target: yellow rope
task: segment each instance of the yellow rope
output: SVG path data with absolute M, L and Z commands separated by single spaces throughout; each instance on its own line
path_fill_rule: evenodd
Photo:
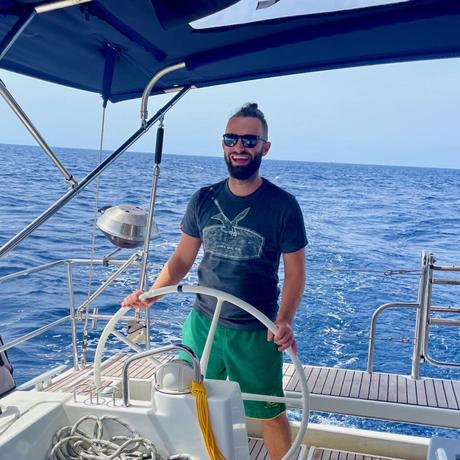
M 218 448 L 212 429 L 207 402 L 206 388 L 204 384 L 192 381 L 192 393 L 196 399 L 197 416 L 207 450 L 211 460 L 225 460 L 225 458 Z

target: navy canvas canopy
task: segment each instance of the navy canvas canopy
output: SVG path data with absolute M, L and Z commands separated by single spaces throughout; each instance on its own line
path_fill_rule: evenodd
M 157 72 L 169 65 L 185 62 L 186 68 L 170 74 L 161 79 L 154 91 L 159 92 L 178 86 L 194 85 L 200 87 L 266 77 L 337 68 L 381 63 L 460 56 L 460 0 L 414 0 L 383 5 L 266 20 L 254 23 L 197 29 L 190 26 L 188 22 L 235 3 L 230 0 L 95 0 L 90 2 L 37 15 L 25 29 L 0 62 L 1 68 L 68 86 L 99 93 L 113 102 L 139 97 L 150 78 Z M 0 0 L 0 54 L 11 37 L 38 2 L 33 0 Z

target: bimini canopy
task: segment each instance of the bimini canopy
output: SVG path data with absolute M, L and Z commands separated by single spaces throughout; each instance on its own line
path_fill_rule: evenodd
M 200 87 L 267 77 L 328 69 L 392 62 L 460 56 L 460 0 L 349 0 L 345 3 L 334 0 L 241 0 L 92 0 L 74 6 L 42 12 L 35 15 L 8 50 L 7 45 L 26 22 L 37 6 L 45 3 L 32 0 L 0 0 L 0 44 L 1 68 L 68 86 L 99 93 L 113 102 L 139 97 L 150 78 L 162 68 L 185 61 L 186 67 L 162 78 L 154 91 L 161 92 L 176 87 L 192 85 Z M 285 14 L 281 12 L 283 5 L 291 6 L 291 11 Z M 344 4 L 348 9 L 339 9 Z

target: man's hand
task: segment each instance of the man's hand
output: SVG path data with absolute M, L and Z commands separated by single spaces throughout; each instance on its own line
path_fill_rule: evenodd
M 144 301 L 139 298 L 139 297 L 145 292 L 141 290 L 137 290 L 135 291 L 124 298 L 121 304 L 121 307 L 140 308 L 147 308 L 152 304 L 154 299 L 149 299 L 148 301 Z
M 281 353 L 291 346 L 295 355 L 297 352 L 296 343 L 294 335 L 292 329 L 291 325 L 286 321 L 280 321 L 276 320 L 275 323 L 279 329 L 275 335 L 270 331 L 268 331 L 267 336 L 267 341 L 273 341 L 278 345 L 278 349 Z

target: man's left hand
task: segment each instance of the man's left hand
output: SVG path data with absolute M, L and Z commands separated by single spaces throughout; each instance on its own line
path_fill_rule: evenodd
M 296 343 L 292 328 L 289 322 L 283 321 L 274 321 L 278 328 L 277 334 L 274 334 L 270 331 L 268 331 L 267 336 L 267 341 L 274 341 L 278 346 L 278 350 L 281 352 L 285 351 L 287 348 L 291 347 L 295 355 L 297 352 Z

